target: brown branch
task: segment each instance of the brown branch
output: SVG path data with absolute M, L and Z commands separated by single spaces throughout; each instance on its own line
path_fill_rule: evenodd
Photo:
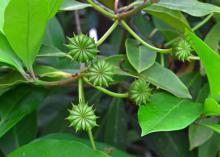
M 118 14 L 118 10 L 119 0 L 115 0 L 114 6 L 114 10 L 115 14 Z

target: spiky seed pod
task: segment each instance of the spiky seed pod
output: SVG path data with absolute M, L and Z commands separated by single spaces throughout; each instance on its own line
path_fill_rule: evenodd
M 131 85 L 129 89 L 129 95 L 130 99 L 134 101 L 137 105 L 145 104 L 150 100 L 151 94 L 151 90 L 148 83 L 145 81 L 141 79 L 134 81 Z
M 67 46 L 68 50 L 69 48 L 69 53 L 68 53 L 75 61 L 82 62 L 87 62 L 93 60 L 96 56 L 98 52 L 97 46 L 94 39 L 87 36 L 88 35 L 81 34 L 79 35 L 75 35 L 71 38 L 68 38 L 69 42 L 69 44 Z
M 107 62 L 103 60 L 99 60 L 95 62 L 90 65 L 87 71 L 86 76 L 90 83 L 91 83 L 96 86 L 96 85 L 101 86 L 108 86 L 113 80 L 113 66 Z
M 88 106 L 88 104 L 81 103 L 77 105 L 72 104 L 72 109 L 69 110 L 69 117 L 68 115 L 67 119 L 70 123 L 70 127 L 72 127 L 76 129 L 76 131 L 83 130 L 83 131 L 87 131 L 91 129 L 96 126 L 97 126 L 96 121 L 97 117 L 96 116 L 93 108 L 91 107 L 93 106 Z
M 185 40 L 183 39 L 179 41 L 176 47 L 176 51 L 175 55 L 181 60 L 183 61 L 188 60 L 188 58 L 191 54 L 192 50 L 191 45 Z

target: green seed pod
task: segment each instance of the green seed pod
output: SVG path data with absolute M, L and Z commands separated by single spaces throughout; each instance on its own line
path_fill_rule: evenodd
M 86 76 L 91 83 L 96 86 L 96 85 L 101 86 L 108 86 L 113 80 L 113 66 L 105 61 L 103 60 L 99 60 L 95 62 L 90 65 L 86 74 Z
M 74 35 L 74 37 L 70 38 L 68 38 L 69 42 L 69 44 L 67 46 L 68 50 L 69 48 L 69 52 L 68 54 L 75 60 L 79 62 L 87 62 L 93 60 L 96 56 L 98 52 L 97 46 L 93 38 L 88 37 L 87 35 L 81 34 L 79 35 Z
M 134 101 L 137 105 L 146 104 L 150 99 L 151 94 L 151 90 L 148 83 L 145 83 L 147 82 L 141 79 L 134 81 L 131 85 L 129 89 L 129 98 Z
M 185 40 L 180 40 L 177 45 L 176 49 L 176 53 L 175 54 L 179 59 L 183 61 L 188 60 L 188 58 L 191 54 L 192 50 L 191 45 Z
M 71 110 L 69 110 L 69 117 L 68 115 L 67 119 L 70 123 L 70 127 L 72 127 L 76 129 L 76 131 L 82 130 L 87 131 L 91 129 L 96 126 L 97 126 L 96 121 L 97 118 L 92 107 L 93 106 L 88 106 L 88 104 L 81 103 L 77 105 L 73 105 Z

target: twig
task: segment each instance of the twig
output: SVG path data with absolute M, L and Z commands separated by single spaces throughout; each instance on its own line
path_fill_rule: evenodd
M 79 14 L 77 10 L 74 12 L 76 25 L 77 31 L 77 33 L 80 34 L 81 32 L 81 27 Z
M 119 0 L 115 0 L 114 5 L 114 11 L 116 15 L 118 12 L 118 10 Z

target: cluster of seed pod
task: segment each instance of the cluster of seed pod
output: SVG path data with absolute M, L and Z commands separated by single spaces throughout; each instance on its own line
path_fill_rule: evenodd
M 109 84 L 113 82 L 113 76 L 114 70 L 113 66 L 104 60 L 97 59 L 97 55 L 98 51 L 97 46 L 94 40 L 86 35 L 81 34 L 79 35 L 75 35 L 71 38 L 68 38 L 70 43 L 66 46 L 69 50 L 69 55 L 76 61 L 80 63 L 86 63 L 87 67 L 83 74 L 83 75 L 89 82 L 95 86 L 109 86 Z M 70 124 L 70 126 L 76 129 L 76 131 L 81 130 L 89 130 L 96 126 L 97 126 L 96 121 L 97 117 L 96 117 L 94 109 L 86 103 L 81 102 L 77 105 L 73 105 L 69 111 L 69 115 L 67 118 Z M 146 81 L 141 79 L 134 81 L 131 85 L 129 89 L 129 98 L 134 101 L 137 105 L 146 104 L 150 100 L 151 92 L 149 85 Z
M 97 60 L 97 55 L 98 51 L 97 46 L 94 39 L 89 37 L 88 36 L 83 34 L 78 34 L 80 35 L 75 35 L 71 38 L 68 38 L 69 42 L 70 43 L 66 46 L 69 50 L 68 54 L 71 56 L 73 60 L 78 62 L 81 63 L 86 63 L 87 67 L 85 72 L 84 73 L 83 77 L 86 77 L 89 82 L 95 86 L 108 86 L 113 80 L 113 66 L 105 61 L 106 60 Z M 78 105 L 73 105 L 72 109 L 69 110 L 69 114 L 68 118 L 67 118 L 70 124 L 70 126 L 76 129 L 76 131 L 81 130 L 89 130 L 96 126 L 96 119 L 95 112 L 92 107 L 85 103 L 80 102 Z

